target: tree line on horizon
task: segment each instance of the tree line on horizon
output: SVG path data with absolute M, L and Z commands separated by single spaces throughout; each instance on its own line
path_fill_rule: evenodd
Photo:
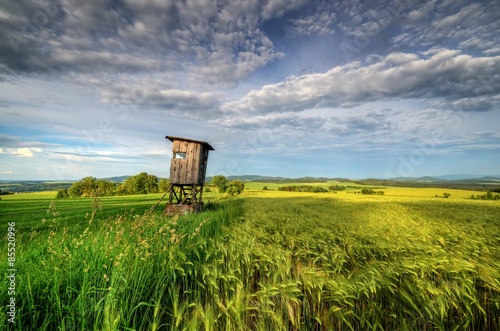
M 117 183 L 109 180 L 100 179 L 90 176 L 82 178 L 81 180 L 74 183 L 67 189 L 59 189 L 56 195 L 56 198 L 60 199 L 62 198 L 91 197 L 98 197 L 120 195 L 128 195 L 167 192 L 169 185 L 169 180 L 164 178 L 160 179 L 157 176 L 149 174 L 145 172 L 140 173 L 130 177 L 121 183 Z
M 59 189 L 56 195 L 56 199 L 68 198 L 91 197 L 98 197 L 124 195 L 144 194 L 155 193 L 162 193 L 168 190 L 170 183 L 168 179 L 162 178 L 160 179 L 156 176 L 144 172 L 138 174 L 130 177 L 121 183 L 114 182 L 109 180 L 100 179 L 90 176 L 85 177 L 78 181 L 73 183 L 68 189 Z M 217 187 L 220 193 L 227 193 L 232 196 L 240 194 L 244 188 L 244 183 L 240 180 L 229 180 L 225 177 L 220 175 L 212 178 L 212 181 L 207 185 Z

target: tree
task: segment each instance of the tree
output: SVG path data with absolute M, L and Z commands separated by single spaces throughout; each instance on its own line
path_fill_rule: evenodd
M 240 180 L 234 180 L 229 182 L 228 181 L 226 192 L 231 195 L 233 196 L 238 195 L 244 190 L 244 183 Z
M 127 193 L 130 194 L 144 194 L 146 193 L 145 188 L 144 181 L 142 177 L 144 177 L 140 174 L 129 177 L 125 180 L 124 184 L 127 188 Z
M 265 186 L 264 185 L 263 190 L 268 190 L 268 188 L 269 187 Z
M 107 180 L 97 179 L 93 177 L 89 176 L 81 179 L 80 181 L 73 183 L 67 192 L 70 197 L 93 197 L 108 196 L 113 195 L 117 193 L 117 184 L 111 181 Z
M 62 189 L 58 190 L 58 191 L 56 195 L 56 199 L 68 198 L 69 197 L 68 190 L 66 189 Z
M 135 183 L 136 179 L 135 176 L 131 176 L 124 181 L 121 188 L 120 188 L 122 192 L 125 192 L 122 194 L 135 194 Z
M 158 191 L 158 177 L 143 172 L 139 174 L 128 178 L 124 182 L 119 184 L 108 180 L 98 179 L 90 176 L 82 178 L 81 180 L 72 184 L 68 191 L 69 196 L 74 197 L 98 197 L 115 195 L 157 193 Z
M 89 176 L 82 178 L 80 182 L 81 182 L 82 192 L 81 196 L 86 197 L 92 197 L 96 196 L 97 192 L 97 185 L 96 178 Z
M 446 192 L 444 193 L 443 194 L 444 198 L 448 198 L 452 195 L 451 194 Z
M 68 188 L 68 193 L 72 198 L 75 197 L 81 197 L 83 192 L 82 184 L 79 180 L 78 182 L 73 183 L 69 189 Z
M 221 175 L 219 175 L 213 177 L 211 183 L 218 188 L 220 193 L 222 193 L 226 192 L 228 182 L 227 178 Z
M 145 185 L 147 194 L 148 193 L 158 193 L 158 177 L 154 175 L 150 175 L 148 174 L 146 178 L 146 183 Z
M 168 179 L 163 178 L 159 180 L 158 187 L 158 191 L 161 192 L 165 192 L 169 189 L 170 183 Z
M 97 187 L 94 196 L 100 197 L 101 196 L 110 196 L 115 194 L 117 186 L 117 184 L 108 180 L 96 180 L 95 185 Z
M 125 180 L 124 185 L 128 194 L 137 194 L 158 193 L 158 176 L 150 175 L 145 172 L 140 173 L 130 177 Z
M 130 194 L 126 185 L 122 183 L 123 184 L 118 184 L 118 185 L 116 189 L 116 194 L 119 195 L 123 195 Z

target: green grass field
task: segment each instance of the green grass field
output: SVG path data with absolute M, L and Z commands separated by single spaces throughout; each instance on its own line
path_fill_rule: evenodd
M 500 202 L 465 199 L 476 192 L 445 189 L 384 188 L 384 196 L 367 196 L 350 192 L 307 193 L 275 191 L 282 184 L 246 183 L 247 188 L 240 197 L 225 199 L 218 193 L 207 193 L 204 212 L 166 219 L 160 216 L 164 203 L 148 218 L 143 213 L 157 202 L 161 194 L 93 199 L 58 200 L 49 208 L 54 193 L 11 195 L 0 199 L 0 220 L 3 230 L 1 260 L 7 261 L 7 222 L 16 221 L 16 324 L 10 329 L 21 330 L 432 330 L 500 330 Z M 0 286 L 2 310 L 0 325 L 7 325 L 8 284 L 5 280 Z M 452 195 L 447 199 L 440 197 L 445 191 Z

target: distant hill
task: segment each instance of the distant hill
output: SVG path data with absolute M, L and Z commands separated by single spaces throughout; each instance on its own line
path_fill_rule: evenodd
M 489 177 L 483 176 L 477 176 L 476 178 L 452 179 L 447 179 L 449 180 L 435 177 L 426 176 L 422 177 L 399 177 L 387 179 L 365 179 L 356 181 L 356 183 L 366 185 L 381 186 L 412 187 L 428 187 L 443 188 L 466 189 L 486 191 L 500 187 L 500 177 L 490 176 Z
M 122 175 L 124 176 L 119 176 L 103 178 L 97 178 L 99 179 L 106 180 L 118 183 L 122 183 L 123 182 L 130 177 L 133 177 L 130 175 Z M 162 179 L 164 177 L 158 177 L 158 179 Z M 152 175 L 154 174 L 149 174 Z M 167 177 L 166 179 L 168 179 Z
M 119 176 L 104 178 L 100 178 L 98 179 L 106 180 L 118 183 L 120 183 L 124 181 L 128 178 L 132 176 L 129 175 L 122 175 L 124 176 Z
M 317 182 L 323 182 L 336 180 L 339 181 L 352 181 L 349 179 L 342 178 L 338 178 L 332 179 L 334 178 L 318 177 L 305 177 L 293 178 L 273 176 L 249 175 L 239 175 L 237 176 L 226 176 L 230 180 L 240 180 L 244 181 L 265 182 L 278 182 L 294 183 Z M 211 177 L 206 177 L 206 181 L 207 183 L 211 181 L 213 177 L 209 176 Z
M 425 176 L 421 177 L 396 177 L 388 179 L 391 180 L 401 182 L 441 182 L 445 180 L 441 178 L 428 176 Z
M 228 179 L 233 180 L 268 182 L 275 182 L 298 183 L 335 181 L 340 182 L 350 182 L 355 181 L 361 183 L 378 183 L 374 185 L 393 185 L 400 186 L 407 185 L 420 187 L 442 185 L 449 186 L 455 184 L 459 185 L 484 184 L 494 184 L 498 181 L 500 186 L 500 176 L 462 175 L 457 175 L 430 176 L 414 177 L 396 177 L 387 179 L 373 178 L 368 178 L 356 180 L 339 177 L 332 178 L 322 177 L 302 177 L 296 178 L 253 175 L 248 175 L 228 176 Z M 211 181 L 213 177 L 210 176 L 205 178 L 207 183 Z M 370 186 L 374 184 L 366 184 Z
M 254 181 L 261 182 L 273 181 L 277 181 L 288 180 L 291 178 L 279 177 L 264 176 L 256 175 L 240 175 L 238 176 L 227 176 L 228 179 L 231 180 Z M 212 181 L 213 176 L 207 176 L 205 181 L 208 182 Z
M 27 181 L 0 181 L 0 194 L 17 193 L 26 192 L 49 191 L 56 191 L 60 189 L 67 189 L 72 185 L 73 181 L 42 181 L 31 180 Z
M 447 180 L 457 180 L 482 179 L 500 179 L 500 176 L 488 176 L 480 175 L 462 174 L 455 174 L 451 175 L 447 175 L 433 176 L 436 178 Z

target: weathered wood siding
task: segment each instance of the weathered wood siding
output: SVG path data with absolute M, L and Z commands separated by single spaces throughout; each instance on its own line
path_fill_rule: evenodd
M 174 141 L 172 151 L 175 153 L 186 153 L 186 157 L 184 159 L 172 158 L 170 170 L 170 182 L 173 184 L 189 184 L 204 185 L 206 166 L 208 155 L 208 150 L 202 144 L 186 141 L 178 141 Z

